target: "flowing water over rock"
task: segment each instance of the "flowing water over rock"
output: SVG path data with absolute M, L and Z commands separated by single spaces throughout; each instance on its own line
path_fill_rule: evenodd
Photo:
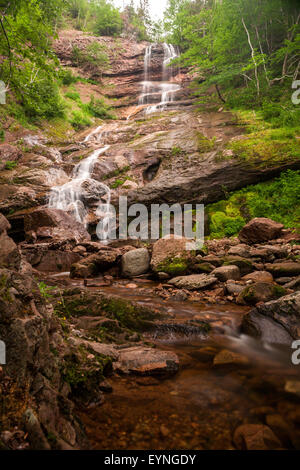
M 110 201 L 110 189 L 103 183 L 93 180 L 91 177 L 95 163 L 100 155 L 104 154 L 109 149 L 109 145 L 93 151 L 91 155 L 75 166 L 72 176 L 70 181 L 61 186 L 56 186 L 52 188 L 49 199 L 49 207 L 51 208 L 60 209 L 72 213 L 77 221 L 85 225 L 86 225 L 86 221 L 87 211 L 84 202 L 84 185 L 86 184 L 93 185 L 94 196 L 100 201 L 101 197 L 105 194 L 107 195 L 107 201 L 105 205 L 101 204 L 100 210 L 105 213 L 104 218 L 106 215 Z M 89 134 L 89 138 L 97 132 Z
M 153 46 L 151 45 L 146 48 L 144 60 L 144 80 L 142 83 L 142 91 L 139 100 L 139 105 L 151 104 L 151 106 L 146 107 L 145 112 L 146 115 L 159 111 L 163 111 L 168 104 L 173 102 L 175 93 L 181 89 L 180 85 L 171 82 L 173 77 L 175 68 L 170 63 L 179 56 L 179 51 L 173 45 L 164 43 L 163 45 L 164 51 L 164 56 L 162 66 L 162 81 L 151 81 L 151 55 Z

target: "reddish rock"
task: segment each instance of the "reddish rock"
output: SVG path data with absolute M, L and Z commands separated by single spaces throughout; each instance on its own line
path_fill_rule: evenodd
M 76 240 L 77 243 L 90 240 L 90 236 L 83 225 L 78 222 L 70 215 L 66 212 L 58 209 L 42 208 L 43 209 L 38 209 L 25 214 L 24 219 L 24 228 L 25 232 L 35 232 L 38 238 L 48 240 Z
M 280 442 L 269 427 L 261 424 L 245 424 L 238 427 L 235 431 L 233 440 L 236 447 L 240 450 L 270 450 L 279 449 L 282 447 Z
M 87 278 L 92 277 L 108 269 L 113 266 L 121 255 L 120 251 L 114 248 L 104 247 L 98 253 L 90 255 L 79 262 L 72 265 L 70 271 L 70 278 Z
M 266 271 L 253 271 L 255 272 L 243 276 L 242 280 L 246 281 L 251 280 L 255 282 L 273 282 L 273 275 Z
M 1 144 L 0 147 L 0 170 L 4 169 L 7 162 L 15 162 L 19 160 L 22 156 L 22 152 L 16 147 L 9 144 Z
M 146 348 L 139 346 L 137 346 L 121 350 L 119 355 L 118 362 L 114 364 L 114 369 L 123 373 L 130 373 L 138 375 L 172 375 L 178 371 L 179 365 L 179 361 L 177 355 L 170 351 L 166 351 L 156 350 L 152 348 Z
M 248 223 L 243 227 L 239 234 L 239 238 L 241 242 L 248 244 L 253 244 L 263 242 L 277 238 L 281 235 L 282 230 L 284 226 L 283 225 L 272 220 L 267 218 L 254 218 Z

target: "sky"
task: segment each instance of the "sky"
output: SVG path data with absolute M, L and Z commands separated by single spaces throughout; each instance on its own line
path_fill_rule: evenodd
M 167 2 L 167 0 L 149 0 L 150 8 L 150 13 L 153 19 L 162 19 L 164 10 L 165 10 Z M 125 3 L 125 6 L 131 2 L 128 0 L 113 0 L 113 3 L 117 6 L 122 8 Z M 136 4 L 139 4 L 139 0 L 134 0 Z

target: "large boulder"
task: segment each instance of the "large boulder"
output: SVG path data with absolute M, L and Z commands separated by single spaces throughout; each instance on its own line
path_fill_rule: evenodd
M 282 224 L 276 222 L 271 219 L 265 218 L 254 218 L 248 223 L 243 227 L 239 234 L 239 238 L 241 242 L 248 244 L 252 244 L 259 243 L 274 239 L 279 237 L 284 227 Z
M 191 252 L 187 250 L 188 243 L 190 243 L 188 239 L 184 238 L 167 237 L 158 240 L 154 243 L 151 261 L 151 267 L 154 272 L 164 272 L 173 276 L 183 274 L 188 270 L 189 262 L 191 258 Z
M 253 336 L 264 336 L 264 328 L 261 328 L 261 322 L 265 319 L 271 319 L 273 323 L 275 322 L 284 332 L 288 334 L 290 338 L 298 339 L 300 336 L 300 291 L 289 295 L 284 296 L 277 300 L 270 301 L 264 304 L 259 305 L 243 318 L 243 327 L 242 325 L 244 331 Z
M 147 248 L 139 248 L 141 249 L 133 250 L 129 251 L 122 256 L 122 274 L 125 276 L 132 277 L 140 275 L 145 273 L 149 270 L 150 262 L 150 257 Z
M 173 285 L 178 288 L 184 288 L 190 290 L 194 290 L 203 289 L 212 285 L 217 282 L 217 278 L 213 275 L 201 274 L 192 274 L 194 275 L 181 276 L 171 279 L 168 283 Z
M 38 239 L 51 240 L 76 240 L 77 243 L 90 240 L 91 238 L 89 234 L 83 225 L 75 220 L 73 217 L 63 210 L 48 208 L 44 208 L 40 209 L 34 210 L 24 215 L 24 231 L 30 233 L 34 232 Z

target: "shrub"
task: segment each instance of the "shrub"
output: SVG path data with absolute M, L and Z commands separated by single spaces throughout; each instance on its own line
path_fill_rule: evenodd
M 73 111 L 71 120 L 70 121 L 71 124 L 75 130 L 81 130 L 88 126 L 90 126 L 92 123 L 88 116 L 86 116 L 83 112 L 79 111 Z

